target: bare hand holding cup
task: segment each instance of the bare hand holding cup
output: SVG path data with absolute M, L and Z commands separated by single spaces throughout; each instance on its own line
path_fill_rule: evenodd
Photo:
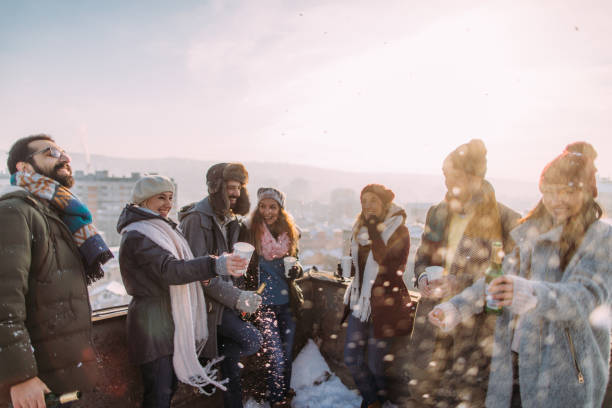
M 242 276 L 248 265 L 249 261 L 237 254 L 233 253 L 226 256 L 226 267 L 229 274 L 236 277 Z

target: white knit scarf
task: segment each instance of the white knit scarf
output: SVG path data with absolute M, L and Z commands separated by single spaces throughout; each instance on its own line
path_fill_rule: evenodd
M 370 238 L 368 232 L 367 227 L 363 226 L 357 231 L 359 221 L 357 221 L 353 228 L 353 238 L 351 244 L 351 250 L 352 260 L 356 272 L 351 284 L 347 289 L 344 296 L 344 304 L 349 305 L 352 311 L 352 314 L 363 322 L 369 319 L 371 312 L 371 290 L 379 271 L 379 265 L 374 259 L 372 249 L 368 255 L 363 272 L 363 283 L 359 292 L 359 276 L 358 249 L 359 245 L 363 246 L 371 244 Z M 381 238 L 386 246 L 388 241 L 397 228 L 404 224 L 404 218 L 402 214 L 396 214 L 401 209 L 396 204 L 392 203 L 383 224 Z
M 203 367 L 198 360 L 198 356 L 204 347 L 208 336 L 206 305 L 202 287 L 198 281 L 187 284 L 169 286 L 172 314 L 175 327 L 174 334 L 174 346 L 173 365 L 177 378 L 182 382 L 198 388 L 201 393 L 211 395 L 215 388 L 210 392 L 206 391 L 204 387 L 210 384 L 225 391 L 227 379 L 221 381 L 217 380 L 217 369 L 212 369 L 213 365 L 219 362 L 222 358 L 212 360 Z M 160 219 L 149 219 L 135 222 L 128 225 L 120 232 L 123 234 L 129 231 L 136 231 L 146 236 L 162 248 L 170 252 L 178 259 L 189 260 L 194 258 L 187 241 L 166 222 Z

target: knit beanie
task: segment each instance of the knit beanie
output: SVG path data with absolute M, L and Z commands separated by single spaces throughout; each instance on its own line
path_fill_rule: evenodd
M 388 205 L 394 199 L 395 195 L 391 190 L 380 184 L 367 184 L 362 190 L 360 194 L 360 199 L 363 197 L 364 193 L 369 192 L 374 194 L 382 201 L 383 205 Z
M 572 187 L 577 187 L 590 192 L 594 198 L 598 195 L 596 180 L 596 168 L 593 162 L 597 156 L 597 152 L 592 145 L 586 142 L 576 142 L 567 146 L 563 152 L 544 167 L 538 184 L 541 191 L 544 184 L 557 184 L 566 185 Z
M 284 208 L 285 204 L 285 194 L 279 190 L 271 187 L 263 187 L 258 189 L 257 193 L 258 205 L 263 199 L 268 198 L 273 199 L 278 202 L 281 208 Z
M 449 154 L 444 161 L 443 167 L 451 167 L 457 170 L 461 170 L 468 174 L 484 178 L 487 166 L 486 155 L 487 151 L 483 141 L 479 139 L 472 139 L 467 143 L 461 145 Z
M 172 180 L 166 176 L 158 175 L 148 175 L 139 179 L 134 186 L 131 195 L 131 202 L 135 204 L 140 204 L 149 198 L 157 194 L 170 191 L 174 194 L 175 190 L 175 186 Z

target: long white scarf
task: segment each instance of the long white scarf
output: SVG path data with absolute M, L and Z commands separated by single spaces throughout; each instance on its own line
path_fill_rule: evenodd
M 368 255 L 363 272 L 363 282 L 360 290 L 358 256 L 358 249 L 359 245 L 363 246 L 371 244 L 370 238 L 368 232 L 367 227 L 363 226 L 357 231 L 359 223 L 357 221 L 353 228 L 353 238 L 351 244 L 351 250 L 352 260 L 356 272 L 351 284 L 347 289 L 344 296 L 344 304 L 349 305 L 354 316 L 364 322 L 369 319 L 371 312 L 371 290 L 379 271 L 379 265 L 374 259 L 372 249 Z M 395 215 L 400 208 L 392 203 L 386 218 L 383 222 L 381 237 L 386 246 L 388 241 L 397 228 L 404 224 L 404 218 L 401 214 Z
M 177 378 L 182 382 L 198 388 L 200 392 L 209 395 L 213 392 L 208 392 L 203 388 L 210 383 L 225 392 L 227 379 L 221 381 L 217 380 L 218 370 L 211 368 L 223 358 L 214 359 L 202 367 L 198 360 L 198 356 L 201 352 L 208 338 L 206 304 L 203 290 L 199 282 L 193 282 L 188 284 L 169 286 L 172 314 L 175 327 L 174 334 L 174 346 L 173 365 Z M 129 231 L 136 231 L 146 236 L 162 248 L 170 252 L 178 259 L 189 260 L 194 258 L 187 241 L 167 223 L 160 219 L 149 219 L 135 222 L 128 225 L 120 232 L 123 234 Z

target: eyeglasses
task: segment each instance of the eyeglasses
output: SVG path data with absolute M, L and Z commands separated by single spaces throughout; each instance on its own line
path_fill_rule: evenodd
M 57 159 L 61 159 L 59 158 L 64 157 L 67 161 L 71 161 L 70 156 L 64 151 L 50 146 L 45 148 L 38 151 L 32 153 L 26 157 L 24 161 L 28 161 L 29 160 L 35 155 L 48 152 L 47 156 L 56 158 Z

